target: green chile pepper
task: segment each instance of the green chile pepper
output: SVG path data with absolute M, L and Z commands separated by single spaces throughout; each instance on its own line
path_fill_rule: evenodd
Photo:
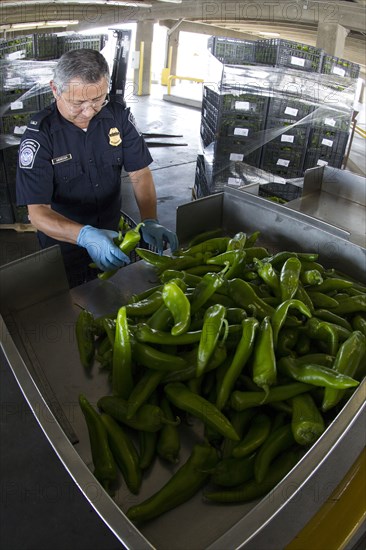
M 253 478 L 254 472 L 254 465 L 255 455 L 253 454 L 250 456 L 246 456 L 243 458 L 228 457 L 223 459 L 216 465 L 211 474 L 211 481 L 216 485 L 224 487 L 234 487 L 240 485 Z
M 307 317 L 311 319 L 312 315 L 310 311 L 302 301 L 295 299 L 290 299 L 282 302 L 275 310 L 271 318 L 271 322 L 273 329 L 273 336 L 274 346 L 277 346 L 279 332 L 285 322 L 289 309 L 294 308 Z
M 238 306 L 248 310 L 258 318 L 262 319 L 267 316 L 272 314 L 274 312 L 274 308 L 267 304 L 258 296 L 250 283 L 239 278 L 235 278 L 228 281 L 229 295 Z
M 170 383 L 165 385 L 164 390 L 167 397 L 172 404 L 198 418 L 213 429 L 225 437 L 235 440 L 239 440 L 239 436 L 235 431 L 229 420 L 211 403 L 206 399 L 192 392 L 182 383 Z
M 256 242 L 260 236 L 260 231 L 255 231 L 248 237 L 247 238 L 245 244 L 245 248 L 248 248 L 253 247 Z
M 232 503 L 247 502 L 258 499 L 269 493 L 285 476 L 295 465 L 298 461 L 299 457 L 297 452 L 291 451 L 275 459 L 268 469 L 265 478 L 260 483 L 254 479 L 248 481 L 237 487 L 230 490 L 204 493 L 204 497 L 210 501 L 221 503 Z
M 312 445 L 318 439 L 325 429 L 325 422 L 314 401 L 310 393 L 307 393 L 296 396 L 291 399 L 292 411 L 291 427 L 294 438 L 297 443 L 301 445 Z
M 274 265 L 279 264 L 284 264 L 287 259 L 294 257 L 306 262 L 315 262 L 318 258 L 319 255 L 316 253 L 304 253 L 296 252 L 282 251 L 277 253 L 273 256 L 269 257 L 265 260 L 273 264 Z
M 195 288 L 193 293 L 191 297 L 191 311 L 192 315 L 198 312 L 201 307 L 214 295 L 216 291 L 222 287 L 226 281 L 225 276 L 226 268 L 218 273 L 207 272 L 203 277 L 201 281 Z
M 225 319 L 226 309 L 222 304 L 216 304 L 209 307 L 206 311 L 204 317 L 204 322 L 198 348 L 196 377 L 198 377 L 203 374 L 210 359 L 218 342 L 221 330 Z
M 159 432 L 157 446 L 157 453 L 160 458 L 174 464 L 179 461 L 180 443 L 180 438 L 178 429 L 176 425 L 170 425 L 166 424 Z M 166 418 L 174 421 L 175 419 L 169 402 L 164 396 L 159 404 Z
M 194 237 L 189 241 L 187 249 L 188 248 L 189 248 L 196 245 L 213 238 L 221 237 L 222 235 L 222 229 L 220 228 L 215 228 L 217 229 L 210 230 L 203 232 L 200 233 Z
M 210 475 L 203 470 L 209 469 L 214 467 L 218 460 L 217 454 L 213 447 L 206 445 L 195 445 L 191 454 L 186 463 L 178 469 L 165 485 L 155 494 L 143 502 L 129 508 L 126 513 L 128 519 L 134 522 L 141 523 L 155 518 L 187 501 L 199 491 L 206 482 Z
M 366 348 L 366 337 L 359 331 L 354 331 L 345 342 L 341 345 L 335 358 L 333 368 L 334 372 L 340 376 L 344 376 L 351 377 L 355 375 L 361 362 L 365 360 Z M 332 388 L 329 387 L 325 389 L 322 405 L 322 410 L 326 411 L 332 408 L 341 400 L 344 395 L 344 390 L 336 387 Z
M 116 420 L 134 429 L 139 430 L 153 432 L 159 431 L 165 423 L 171 424 L 170 420 L 166 419 L 160 407 L 149 403 L 145 403 L 140 407 L 132 418 L 128 418 L 127 414 L 128 408 L 127 400 L 116 396 L 104 396 L 99 399 L 97 404 L 100 409 L 111 416 Z M 178 419 L 175 423 L 175 424 L 180 423 Z
M 151 329 L 159 330 L 163 331 L 170 330 L 173 323 L 173 317 L 170 311 L 163 302 L 160 307 L 145 321 Z
M 76 323 L 76 337 L 80 360 L 84 368 L 89 372 L 93 364 L 95 353 L 95 338 L 94 317 L 91 312 L 84 309 L 82 309 L 79 314 Z
M 132 373 L 132 356 L 130 338 L 127 317 L 127 310 L 126 306 L 122 306 L 119 310 L 117 316 L 114 347 L 113 352 L 112 377 L 112 386 L 113 394 L 127 399 L 132 391 L 134 383 Z
M 294 396 L 310 390 L 313 387 L 309 384 L 297 382 L 298 383 L 293 383 L 275 386 L 269 389 L 268 395 L 263 391 L 245 391 L 235 390 L 231 395 L 230 404 L 233 409 L 237 411 L 241 411 L 266 404 L 285 401 Z
M 332 312 L 338 315 L 341 315 L 351 313 L 366 312 L 366 294 L 361 295 L 348 297 L 336 306 L 331 308 Z
M 281 269 L 280 276 L 280 285 L 281 295 L 282 301 L 288 300 L 294 298 L 298 288 L 301 269 L 301 263 L 299 259 L 295 256 L 296 257 L 291 257 L 286 260 Z
M 259 327 L 254 347 L 253 356 L 253 362 L 252 366 L 253 372 L 252 376 L 254 383 L 268 393 L 269 387 L 275 384 L 277 380 L 276 357 L 275 359 L 273 336 L 273 331 L 269 315 L 262 320 L 262 321 Z
M 247 234 L 244 232 L 238 232 L 231 238 L 227 246 L 227 251 L 234 250 L 243 250 L 247 243 Z
M 285 327 L 281 329 L 276 349 L 276 356 L 281 357 L 295 354 L 294 350 L 298 342 L 299 334 L 298 329 L 294 328 Z
M 334 324 L 342 327 L 346 329 L 351 332 L 352 331 L 352 327 L 348 320 L 343 317 L 339 315 L 337 315 L 331 311 L 326 309 L 316 309 L 313 313 L 314 317 Z
M 182 253 L 185 255 L 194 256 L 197 254 L 204 254 L 208 252 L 215 254 L 219 254 L 226 251 L 228 245 L 230 241 L 229 237 L 216 237 L 208 239 L 191 247 L 187 249 Z
M 162 296 L 165 304 L 173 316 L 174 324 L 171 330 L 171 334 L 175 336 L 185 333 L 188 329 L 191 321 L 191 308 L 189 300 L 181 288 L 172 280 L 166 284 L 165 282 L 162 292 Z
M 334 290 L 341 290 L 351 288 L 353 285 L 353 283 L 344 279 L 334 278 L 326 278 L 323 282 L 312 289 L 308 290 L 315 290 L 326 294 Z
M 256 318 L 249 318 L 243 320 L 241 324 L 242 328 L 242 333 L 240 341 L 236 349 L 232 360 L 224 375 L 222 382 L 219 387 L 216 401 L 216 405 L 219 410 L 223 409 L 230 396 L 232 390 L 242 370 L 245 366 L 253 350 L 256 333 L 259 323 Z
M 101 419 L 107 431 L 109 444 L 114 458 L 122 474 L 128 488 L 132 493 L 137 494 L 140 488 L 142 480 L 142 474 L 139 465 L 139 457 L 136 449 L 131 439 L 120 425 L 110 416 L 105 413 L 101 414 Z
M 366 318 L 361 315 L 362 314 L 356 314 L 352 319 L 352 329 L 355 331 L 359 331 L 363 333 L 365 337 L 366 335 Z
M 164 345 L 185 345 L 199 342 L 202 332 L 201 330 L 187 332 L 177 335 L 173 335 L 169 332 L 154 329 L 145 323 L 138 323 L 134 329 L 134 336 L 139 342 L 143 342 Z
M 139 467 L 144 470 L 150 467 L 154 460 L 156 455 L 156 450 L 158 438 L 158 432 L 149 432 L 141 430 L 138 432 L 139 450 Z
M 338 306 L 338 301 L 334 298 L 329 295 L 326 294 L 317 290 L 312 290 L 306 289 L 307 292 L 309 297 L 312 301 L 313 305 L 317 308 L 333 308 Z
M 238 458 L 248 456 L 258 449 L 267 439 L 271 431 L 271 420 L 269 416 L 263 413 L 258 413 L 253 419 L 249 429 L 242 440 L 235 446 L 232 452 L 232 456 Z
M 101 419 L 101 417 L 95 410 L 84 395 L 80 393 L 79 398 L 79 403 L 87 425 L 89 435 L 92 457 L 94 468 L 94 475 L 106 490 L 110 493 L 110 484 L 116 481 L 117 477 L 117 470 L 116 463 L 109 445 L 107 431 Z
M 277 364 L 279 370 L 284 374 L 295 380 L 321 387 L 337 389 L 343 389 L 355 387 L 359 385 L 358 381 L 349 376 L 336 371 L 334 368 L 332 369 L 322 365 L 313 364 L 297 363 L 294 358 L 288 356 L 280 359 Z
M 162 380 L 165 375 L 165 371 L 152 370 L 149 369 L 142 375 L 139 381 L 135 385 L 132 390 L 128 397 L 127 410 L 127 418 L 129 419 L 134 416 L 141 405 L 146 402 L 156 389 Z
M 254 469 L 254 475 L 255 479 L 258 483 L 262 482 L 265 478 L 271 463 L 278 455 L 292 447 L 295 442 L 292 432 L 291 424 L 286 424 L 271 432 L 256 454 Z
M 151 369 L 168 372 L 186 368 L 187 364 L 184 357 L 167 353 L 147 344 L 134 341 L 132 345 L 133 356 L 136 362 L 137 363 Z
M 281 292 L 279 275 L 278 274 L 273 267 L 271 263 L 262 261 L 256 258 L 255 257 L 254 261 L 257 271 L 262 280 L 270 287 L 274 294 L 276 298 L 281 298 Z
M 323 278 L 321 272 L 317 269 L 307 269 L 309 270 L 301 271 L 300 278 L 301 282 L 305 285 L 316 286 L 316 285 L 320 285 L 322 284 L 324 279 Z
M 244 433 L 248 428 L 253 417 L 257 412 L 256 408 L 251 409 L 246 409 L 242 411 L 236 411 L 230 408 L 228 412 L 228 417 L 232 425 L 239 436 L 240 439 L 242 439 Z M 224 438 L 222 445 L 221 452 L 222 457 L 224 458 L 232 456 L 232 452 L 237 443 L 229 438 Z
M 137 226 L 133 228 L 128 230 L 123 237 L 121 241 L 116 242 L 121 251 L 127 255 L 131 253 L 137 246 L 141 240 L 140 229 L 145 224 L 141 222 Z M 119 269 L 114 269 L 107 271 L 98 274 L 98 278 L 105 280 L 109 278 L 115 274 Z
M 152 294 L 148 297 L 137 302 L 133 302 L 126 304 L 126 312 L 128 317 L 134 317 L 147 316 L 151 315 L 162 305 L 163 301 L 162 292 L 158 290 Z

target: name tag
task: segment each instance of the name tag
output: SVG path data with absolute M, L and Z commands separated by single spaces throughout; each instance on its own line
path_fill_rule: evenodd
M 59 157 L 57 157 L 51 160 L 53 166 L 54 165 L 73 159 L 71 154 L 67 154 Z

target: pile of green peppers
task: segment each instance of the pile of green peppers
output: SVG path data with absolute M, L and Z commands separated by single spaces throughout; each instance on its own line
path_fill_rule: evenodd
M 134 297 L 114 313 L 96 318 L 88 311 L 81 311 L 76 326 L 81 363 L 90 374 L 95 362 L 110 375 L 111 393 L 100 398 L 95 409 L 82 394 L 79 401 L 89 430 L 95 477 L 112 493 L 120 470 L 131 493 L 138 494 L 146 472 L 157 459 L 176 465 L 174 474 L 157 493 L 126 511 L 127 517 L 137 523 L 150 520 L 186 501 L 204 487 L 204 499 L 218 503 L 245 502 L 263 497 L 280 481 L 323 433 L 365 375 L 366 341 L 366 287 L 349 277 L 319 263 L 317 254 L 284 251 L 274 254 L 257 244 L 259 232 L 248 235 L 241 231 L 231 237 L 216 234 L 199 235 L 173 256 L 162 256 L 145 249 L 135 249 L 142 259 L 155 267 L 159 278 L 158 285 Z M 194 444 L 187 462 L 180 464 L 181 430 L 193 424 L 202 426 L 202 441 Z

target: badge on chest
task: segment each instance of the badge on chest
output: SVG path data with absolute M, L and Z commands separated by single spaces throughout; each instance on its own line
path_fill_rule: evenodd
M 122 139 L 120 133 L 118 129 L 114 127 L 110 129 L 108 134 L 109 138 L 109 144 L 113 146 L 118 146 L 122 143 Z

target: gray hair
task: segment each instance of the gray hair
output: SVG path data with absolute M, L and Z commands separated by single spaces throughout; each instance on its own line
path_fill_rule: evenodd
M 95 83 L 99 81 L 104 77 L 109 84 L 110 73 L 108 64 L 103 55 L 96 50 L 90 49 L 76 49 L 64 53 L 60 58 L 54 70 L 54 82 L 58 94 L 62 93 L 72 79 L 77 78 L 81 79 L 85 84 Z

